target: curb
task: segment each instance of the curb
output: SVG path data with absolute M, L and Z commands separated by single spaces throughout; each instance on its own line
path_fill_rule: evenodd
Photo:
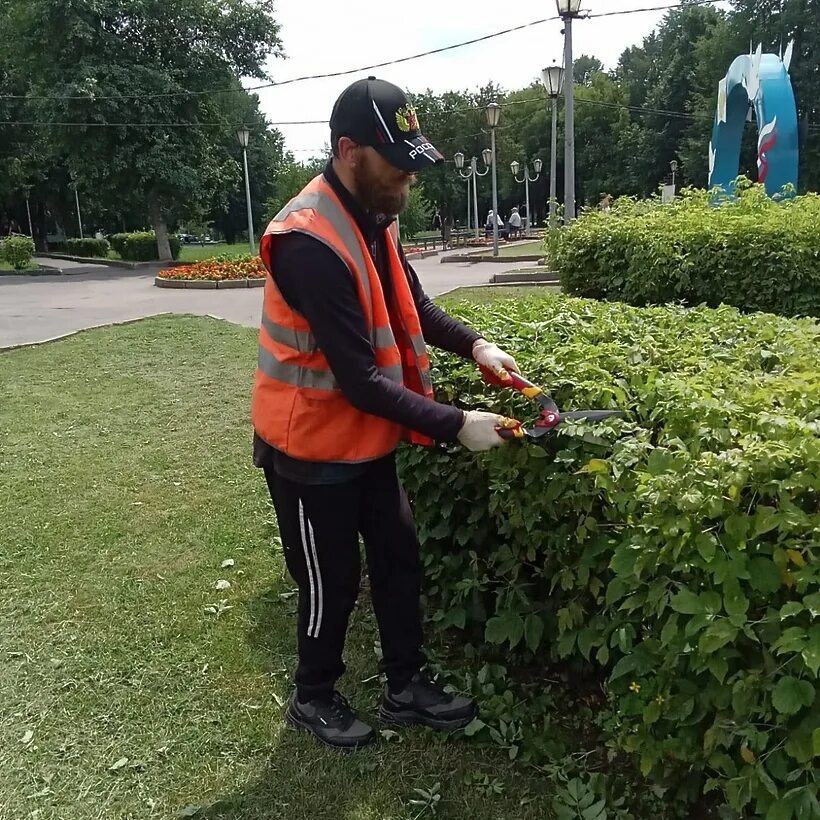
M 560 284 L 560 279 L 558 275 L 550 271 L 545 272 L 504 272 L 492 275 L 491 283 L 498 284 Z
M 174 260 L 167 262 L 163 262 L 160 260 L 138 261 L 115 260 L 95 257 L 80 257 L 57 253 L 38 253 L 37 256 L 51 259 L 69 261 L 85 264 L 121 268 L 131 270 L 137 270 L 147 267 L 155 267 L 159 265 L 163 265 L 167 267 L 176 267 L 191 263 L 180 262 L 179 260 Z
M 438 255 L 442 251 L 433 250 L 428 251 L 419 251 L 413 252 L 406 254 L 406 259 L 410 260 L 423 259 Z
M 216 289 L 225 290 L 232 289 L 255 288 L 265 287 L 265 278 L 244 279 L 234 280 L 190 280 L 170 279 L 156 276 L 154 280 L 154 286 L 161 288 L 178 289 L 205 289 L 209 290 Z
M 514 264 L 526 262 L 538 262 L 544 258 L 543 254 L 536 254 L 517 256 L 497 256 L 499 257 L 471 254 L 461 254 L 441 258 L 441 263 L 481 263 L 485 262 L 507 264 Z
M 6 271 L 0 272 L 0 281 L 3 277 L 22 276 L 27 276 L 34 277 L 52 275 L 64 275 L 64 270 L 60 268 L 51 268 L 41 266 L 34 270 L 14 271 Z
M 128 319 L 118 322 L 110 322 L 86 327 L 37 341 L 17 344 L 6 346 L 0 346 L 0 355 L 7 352 L 44 345 L 58 341 L 91 331 L 100 329 L 117 327 L 143 321 L 147 319 L 163 316 L 185 315 L 165 311 L 155 314 L 151 314 L 133 319 Z

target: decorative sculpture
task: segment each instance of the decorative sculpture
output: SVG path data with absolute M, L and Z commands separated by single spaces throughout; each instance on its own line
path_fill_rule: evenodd
M 734 181 L 738 175 L 742 137 L 746 121 L 751 119 L 753 110 L 758 126 L 758 181 L 763 184 L 769 196 L 779 195 L 787 184 L 797 188 L 799 159 L 797 110 L 789 72 L 794 43 L 790 43 L 784 55 L 763 54 L 761 45 L 754 54 L 743 55 L 734 60 L 726 76 L 719 82 L 717 109 L 709 153 L 709 186 L 722 188 L 727 194 L 732 194 Z

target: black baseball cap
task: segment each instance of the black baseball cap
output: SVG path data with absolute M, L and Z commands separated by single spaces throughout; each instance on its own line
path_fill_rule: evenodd
M 360 145 L 373 146 L 391 165 L 408 172 L 416 172 L 443 161 L 444 157 L 421 132 L 416 111 L 403 90 L 397 86 L 371 76 L 366 79 L 355 82 L 344 91 L 335 103 L 330 121 L 331 135 L 334 140 L 344 136 Z

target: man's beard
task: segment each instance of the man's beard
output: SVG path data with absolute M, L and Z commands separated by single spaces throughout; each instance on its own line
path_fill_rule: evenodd
M 354 166 L 353 173 L 357 197 L 362 205 L 370 212 L 376 214 L 381 214 L 392 217 L 398 215 L 406 208 L 408 200 L 408 186 L 404 185 L 392 187 L 388 187 L 373 171 L 367 163 L 363 162 Z

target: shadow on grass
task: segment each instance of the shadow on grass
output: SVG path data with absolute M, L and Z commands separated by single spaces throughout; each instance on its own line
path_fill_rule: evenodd
M 411 820 L 433 816 L 432 809 L 409 801 L 422 799 L 416 788 L 441 793 L 434 816 L 451 820 L 534 820 L 547 816 L 549 785 L 532 773 L 510 764 L 500 751 L 485 749 L 463 739 L 419 729 L 383 733 L 375 746 L 351 754 L 322 747 L 314 738 L 288 728 L 283 718 L 295 655 L 295 597 L 282 601 L 279 592 L 272 589 L 251 604 L 254 625 L 247 637 L 263 668 L 277 676 L 278 700 L 284 702 L 270 731 L 270 751 L 261 774 L 238 792 L 204 807 L 193 807 L 178 816 L 217 820 Z M 368 598 L 364 593 L 359 599 L 348 636 L 346 659 L 348 670 L 339 684 L 363 719 L 383 731 L 375 717 L 382 686 L 376 674 L 376 658 L 372 648 L 377 633 Z M 475 780 L 486 776 L 497 788 L 476 788 Z M 290 661 L 286 687 L 283 663 L 286 658 Z M 283 628 L 283 617 L 289 618 L 290 628 Z

